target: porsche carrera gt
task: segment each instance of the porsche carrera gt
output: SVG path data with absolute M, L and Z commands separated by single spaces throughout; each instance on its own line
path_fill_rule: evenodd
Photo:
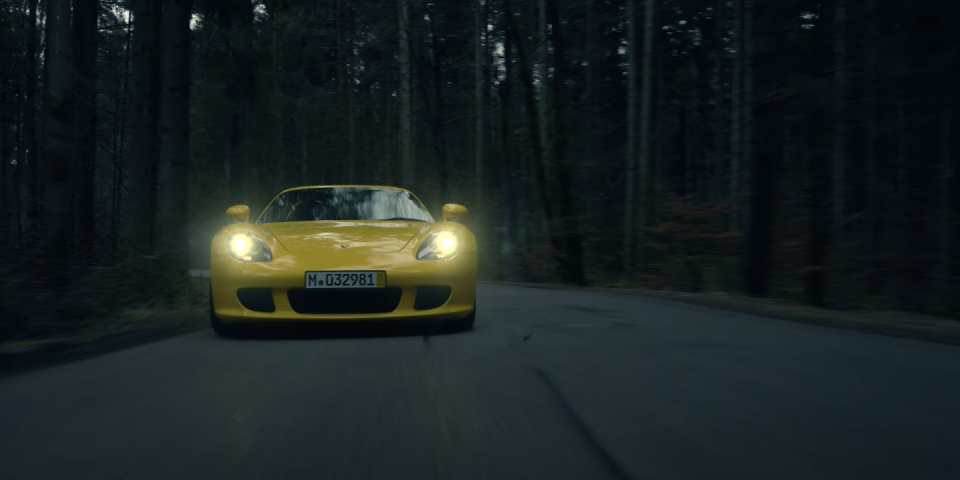
M 250 208 L 244 205 L 231 206 L 226 213 L 236 222 L 221 229 L 212 240 L 210 255 L 210 318 L 212 330 L 221 335 L 235 335 L 239 329 L 255 323 L 399 320 L 436 320 L 464 330 L 473 327 L 476 311 L 477 253 L 475 235 L 458 221 L 468 210 L 459 204 L 446 204 L 442 210 L 442 221 L 436 221 L 419 199 L 409 190 L 394 187 L 345 185 L 341 186 L 310 186 L 287 189 L 273 199 L 255 221 L 250 221 Z

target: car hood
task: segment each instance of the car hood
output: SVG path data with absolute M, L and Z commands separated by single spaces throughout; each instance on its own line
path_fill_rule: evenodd
M 426 228 L 431 224 L 422 222 L 388 221 L 312 221 L 310 222 L 292 222 L 264 224 L 260 226 L 276 237 L 283 247 L 291 253 L 317 253 L 327 250 L 343 250 L 387 253 L 399 251 L 422 229 Z

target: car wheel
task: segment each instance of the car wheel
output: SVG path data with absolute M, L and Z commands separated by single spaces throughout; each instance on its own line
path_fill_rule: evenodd
M 212 329 L 217 335 L 225 337 L 235 337 L 239 335 L 239 333 L 237 326 L 226 323 L 215 314 L 212 296 L 212 288 L 210 289 L 209 304 L 210 324 Z
M 457 330 L 464 331 L 469 330 L 473 328 L 475 322 L 476 310 L 476 301 L 475 304 L 474 309 L 465 317 L 456 321 Z

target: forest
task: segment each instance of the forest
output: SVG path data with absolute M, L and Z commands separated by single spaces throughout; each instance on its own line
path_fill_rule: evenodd
M 467 223 L 477 235 L 483 280 L 602 286 L 617 285 L 686 292 L 724 292 L 792 300 L 833 309 L 887 309 L 957 317 L 960 310 L 957 144 L 960 31 L 943 11 L 892 0 L 426 0 L 0 0 L 0 331 L 0 336 L 64 330 L 123 305 L 173 300 L 189 291 L 184 271 L 207 268 L 210 238 L 229 221 L 224 211 L 241 203 L 258 213 L 280 190 L 299 185 L 348 184 L 393 185 L 411 189 L 435 215 L 446 202 L 466 205 Z

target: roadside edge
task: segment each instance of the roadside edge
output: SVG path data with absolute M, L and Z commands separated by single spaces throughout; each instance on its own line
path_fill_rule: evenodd
M 0 353 L 0 379 L 27 372 L 100 356 L 202 330 L 207 325 L 180 325 L 174 327 L 125 332 L 105 336 L 88 342 L 73 344 L 62 343 L 47 345 L 24 352 L 12 353 Z
M 144 328 L 134 328 L 88 340 L 56 342 L 20 352 L 0 352 L 0 379 L 28 372 L 91 358 L 160 341 L 209 328 L 208 319 L 205 308 L 169 309 L 158 314 L 165 317 L 183 317 L 183 321 L 157 324 Z M 189 270 L 188 277 L 204 279 L 210 278 L 208 272 L 203 270 Z
M 631 288 L 586 287 L 552 284 L 490 281 L 479 281 L 484 284 L 558 290 L 606 293 L 635 296 L 671 301 L 745 314 L 845 330 L 911 339 L 944 344 L 960 345 L 960 322 L 949 318 L 935 317 L 904 312 L 886 311 L 848 311 L 825 309 L 783 300 L 763 299 L 724 294 L 689 293 Z

